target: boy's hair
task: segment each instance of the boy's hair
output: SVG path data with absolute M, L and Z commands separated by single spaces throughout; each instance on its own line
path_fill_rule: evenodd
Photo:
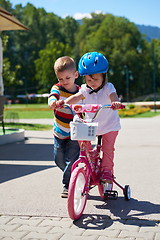
M 66 70 L 76 71 L 76 65 L 74 59 L 70 58 L 72 57 L 66 56 L 64 56 L 59 58 L 55 61 L 54 66 L 54 70 L 56 75 L 58 72 L 62 72 Z

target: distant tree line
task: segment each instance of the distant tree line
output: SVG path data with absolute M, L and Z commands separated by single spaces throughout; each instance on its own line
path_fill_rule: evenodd
M 29 3 L 24 7 L 20 4 L 13 7 L 9 0 L 0 0 L 0 5 L 15 16 L 25 25 L 31 30 L 27 31 L 5 31 L 1 32 L 4 47 L 3 76 L 5 88 L 5 94 L 15 96 L 18 94 L 35 93 L 45 93 L 49 92 L 51 87 L 57 80 L 53 70 L 53 66 L 56 59 L 61 56 L 68 55 L 74 58 L 77 64 L 82 55 L 89 51 L 98 51 L 104 54 L 107 58 L 109 62 L 109 67 L 108 78 L 116 87 L 119 95 L 122 95 L 124 99 L 132 100 L 140 96 L 151 94 L 156 90 L 157 93 L 160 92 L 160 39 L 152 39 L 149 43 L 145 36 L 140 33 L 136 25 L 123 17 L 118 17 L 111 14 L 100 14 L 92 13 L 92 19 L 84 18 L 81 25 L 72 17 L 61 18 L 53 13 L 48 13 L 42 8 L 37 8 L 33 5 Z M 78 84 L 82 83 L 83 79 L 79 76 Z

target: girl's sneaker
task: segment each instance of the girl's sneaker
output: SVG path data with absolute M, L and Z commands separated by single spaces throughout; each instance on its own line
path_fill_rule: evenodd
M 101 177 L 100 177 L 102 182 L 107 183 L 113 184 L 112 183 L 114 177 L 110 170 L 104 170 L 101 175 Z
M 106 170 L 105 169 L 102 173 L 101 178 L 102 184 L 103 182 L 104 191 L 104 195 L 105 199 L 117 199 L 118 195 L 118 192 L 111 189 L 113 189 L 113 185 L 114 175 L 110 172 L 112 171 Z
M 108 191 L 112 191 L 113 187 L 113 184 L 111 183 L 107 183 L 107 182 L 103 184 L 104 189 L 104 193 Z

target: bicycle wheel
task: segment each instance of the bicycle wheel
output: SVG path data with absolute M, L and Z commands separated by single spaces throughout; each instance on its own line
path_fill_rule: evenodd
M 112 190 L 113 186 L 113 184 L 105 183 L 100 182 L 98 185 L 98 187 L 99 193 L 101 198 L 105 200 L 106 199 L 106 195 L 104 194 L 106 190 Z
M 80 218 L 83 213 L 86 203 L 88 195 L 88 192 L 84 192 L 84 188 L 86 183 L 86 177 L 83 169 L 78 167 L 74 169 L 71 175 L 71 176 L 68 193 L 68 213 L 71 219 L 75 220 Z
M 128 200 L 126 201 L 130 200 L 131 196 L 131 190 L 129 185 L 125 185 L 124 190 L 124 194 L 125 200 Z

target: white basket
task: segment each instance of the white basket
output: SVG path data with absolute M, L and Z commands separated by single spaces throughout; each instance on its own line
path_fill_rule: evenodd
M 95 140 L 96 136 L 96 132 L 98 125 L 98 123 L 86 123 L 74 122 L 70 122 L 71 134 L 71 140 L 82 140 L 91 141 Z

